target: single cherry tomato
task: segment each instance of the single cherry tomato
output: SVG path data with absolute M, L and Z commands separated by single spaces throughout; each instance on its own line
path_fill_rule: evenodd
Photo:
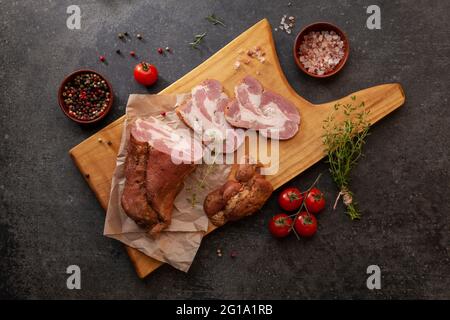
M 302 204 L 304 197 L 302 193 L 301 193 L 299 189 L 293 187 L 285 189 L 281 192 L 279 196 L 278 201 L 279 204 L 282 209 L 287 211 L 291 211 L 299 209 Z
M 320 190 L 316 188 L 312 188 L 308 193 L 306 197 L 305 202 L 306 207 L 310 213 L 314 213 L 314 214 L 318 213 L 324 209 L 325 207 L 325 199 L 324 195 Z
M 297 234 L 303 237 L 311 237 L 316 233 L 317 229 L 317 221 L 314 215 L 308 213 L 304 211 L 299 214 L 296 219 L 294 225 L 295 230 Z
M 142 63 L 137 64 L 135 68 L 134 69 L 134 77 L 137 82 L 145 86 L 150 86 L 154 84 L 157 80 L 158 78 L 158 71 L 155 66 L 145 62 L 140 62 Z
M 293 222 L 292 219 L 286 214 L 282 213 L 274 216 L 269 222 L 269 229 L 273 236 L 277 237 L 278 238 L 286 237 L 291 231 Z

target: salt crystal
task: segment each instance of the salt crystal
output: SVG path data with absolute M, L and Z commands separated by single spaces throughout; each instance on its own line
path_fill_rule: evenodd
M 289 16 L 288 18 L 287 14 L 284 14 L 281 19 L 280 24 L 278 27 L 278 29 L 279 29 L 286 32 L 287 34 L 291 34 L 293 28 L 295 24 L 295 17 L 293 16 Z

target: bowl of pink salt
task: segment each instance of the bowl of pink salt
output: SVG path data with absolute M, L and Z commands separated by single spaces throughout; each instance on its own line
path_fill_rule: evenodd
M 319 22 L 307 26 L 300 31 L 295 40 L 293 51 L 295 61 L 298 67 L 304 72 L 312 77 L 321 78 L 329 77 L 339 72 L 345 64 L 349 55 L 349 42 L 347 36 L 341 29 L 334 25 L 326 22 Z

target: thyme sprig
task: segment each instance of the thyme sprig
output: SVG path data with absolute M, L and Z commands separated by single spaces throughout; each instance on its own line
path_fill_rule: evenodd
M 204 33 L 195 35 L 194 37 L 194 41 L 189 43 L 190 46 L 195 49 L 198 49 L 199 44 L 203 41 L 204 37 L 208 34 L 205 32 Z
M 196 190 L 197 192 L 199 189 L 205 189 L 206 187 L 206 180 L 208 176 L 216 171 L 217 167 L 216 161 L 218 157 L 221 154 L 217 153 L 214 158 L 211 164 L 210 164 L 205 165 L 207 166 L 205 172 L 203 176 L 199 182 L 193 185 L 193 191 L 192 187 L 188 187 L 187 186 L 186 191 L 192 192 L 191 197 L 186 199 L 187 201 L 191 203 L 192 208 L 194 208 L 197 204 L 198 203 Z
M 205 19 L 212 23 L 214 25 L 220 24 L 221 25 L 225 27 L 225 25 L 220 19 L 215 16 L 215 14 L 211 14 L 211 15 L 206 17 Z
M 339 103 L 335 105 L 333 114 L 324 120 L 323 128 L 325 132 L 323 136 L 323 142 L 326 148 L 327 157 L 327 161 L 330 167 L 329 170 L 332 178 L 340 190 L 335 202 L 334 210 L 338 201 L 342 196 L 346 211 L 352 220 L 361 218 L 361 214 L 357 207 L 357 203 L 353 198 L 353 194 L 349 188 L 351 170 L 357 163 L 362 154 L 362 149 L 365 143 L 365 139 L 369 134 L 370 123 L 366 119 L 369 112 L 364 109 L 365 105 L 362 101 L 358 106 L 353 103 L 343 104 Z M 352 96 L 351 101 L 356 102 L 356 96 Z

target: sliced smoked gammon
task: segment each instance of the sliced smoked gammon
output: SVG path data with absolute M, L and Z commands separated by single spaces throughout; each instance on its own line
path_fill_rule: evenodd
M 153 117 L 142 119 L 137 119 L 133 125 L 131 132 L 134 137 L 140 141 L 144 141 L 148 142 L 150 146 L 164 153 L 172 156 L 173 163 L 195 163 L 201 160 L 203 156 L 203 150 L 201 142 L 199 142 L 189 128 L 181 128 L 175 129 L 157 118 Z
M 259 130 L 262 135 L 271 138 L 277 138 L 281 140 L 291 139 L 297 133 L 300 122 L 300 116 L 298 110 L 293 103 L 281 96 L 273 92 L 264 89 L 257 79 L 247 75 L 235 88 L 235 98 L 227 106 L 225 110 L 225 118 L 232 126 L 250 129 Z
M 242 129 L 235 129 L 225 120 L 224 111 L 230 100 L 227 95 L 223 92 L 223 88 L 220 82 L 216 80 L 209 79 L 194 87 L 191 91 L 191 98 L 184 102 L 181 106 L 177 108 L 177 113 L 182 120 L 198 135 L 206 146 L 209 146 L 222 153 L 230 153 L 235 151 L 242 143 L 244 139 L 244 133 Z
M 124 212 L 140 226 L 145 229 L 151 236 L 155 236 L 170 225 L 174 201 L 182 186 L 185 177 L 195 169 L 195 165 L 191 163 L 187 163 L 175 164 L 172 160 L 171 155 L 161 151 L 149 145 L 146 136 L 133 134 L 140 131 L 132 130 L 130 136 L 124 171 L 126 180 L 121 199 L 121 204 Z

